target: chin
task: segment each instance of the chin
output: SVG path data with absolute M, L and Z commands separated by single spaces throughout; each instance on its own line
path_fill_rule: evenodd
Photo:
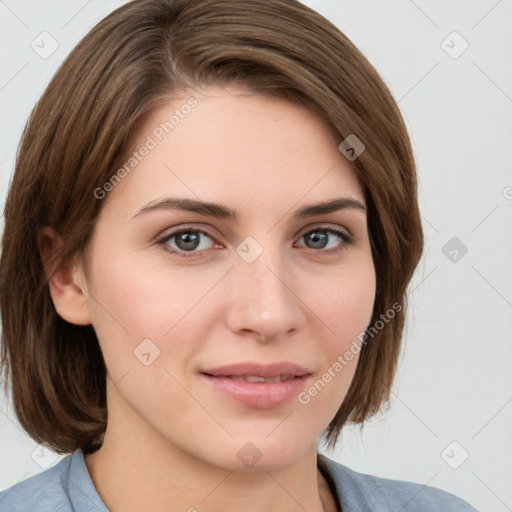
M 275 432 L 269 436 L 267 431 L 265 434 L 237 436 L 224 443 L 218 439 L 214 446 L 202 451 L 202 459 L 210 459 L 211 463 L 226 470 L 237 472 L 277 471 L 292 465 L 298 461 L 310 450 L 316 451 L 317 439 L 312 436 L 309 440 L 300 435 L 300 428 L 296 426 L 297 437 L 278 435 Z

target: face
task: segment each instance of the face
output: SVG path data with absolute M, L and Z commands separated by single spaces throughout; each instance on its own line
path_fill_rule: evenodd
M 364 194 L 352 169 L 321 120 L 303 108 L 286 101 L 253 95 L 238 89 L 213 89 L 205 94 L 192 93 L 186 109 L 187 95 L 151 115 L 137 134 L 131 149 L 139 151 L 140 160 L 114 187 L 109 185 L 87 254 L 89 271 L 83 275 L 89 313 L 103 352 L 108 371 L 109 429 L 122 428 L 115 423 L 123 411 L 124 420 L 137 425 L 138 435 L 201 460 L 228 469 L 242 470 L 249 454 L 261 469 L 291 464 L 314 445 L 341 405 L 353 376 L 357 360 L 354 342 L 370 322 L 375 295 L 375 274 L 367 229 Z M 161 130 L 178 108 L 171 131 Z M 332 208 L 310 208 L 336 200 Z M 352 350 L 351 361 L 342 356 Z M 192 201 L 216 205 L 194 205 Z

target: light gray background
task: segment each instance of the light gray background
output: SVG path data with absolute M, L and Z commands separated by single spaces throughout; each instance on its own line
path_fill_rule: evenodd
M 305 0 L 306 4 L 321 12 L 347 34 L 377 68 L 397 99 L 411 133 L 419 171 L 421 204 L 426 237 L 426 252 L 410 288 L 411 308 L 399 371 L 393 390 L 390 408 L 377 416 L 360 432 L 358 428 L 348 427 L 336 451 L 327 455 L 362 472 L 437 486 L 461 496 L 483 512 L 512 511 L 512 274 L 512 57 L 512 0 Z M 0 0 L 1 38 L 0 115 L 4 126 L 0 143 L 0 192 L 2 207 L 14 163 L 16 149 L 26 118 L 54 72 L 83 34 L 123 1 L 28 1 Z M 0 489 L 6 488 L 56 462 L 50 453 L 42 450 L 20 430 L 7 397 L 0 397 Z M 40 52 L 52 50 L 46 31 L 59 43 L 55 52 L 43 59 L 31 46 L 33 41 L 41 47 Z

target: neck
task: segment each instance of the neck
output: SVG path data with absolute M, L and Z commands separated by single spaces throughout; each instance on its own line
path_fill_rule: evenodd
M 99 450 L 85 457 L 86 464 L 96 489 L 110 512 L 133 512 L 143 510 L 155 512 L 173 511 L 204 512 L 245 510 L 243 512 L 275 512 L 285 510 L 292 512 L 336 510 L 326 483 L 317 468 L 317 451 L 315 443 L 308 449 L 291 465 L 270 470 L 233 471 L 197 457 L 183 450 L 153 430 L 138 417 L 125 417 L 115 408 L 109 410 L 109 421 L 103 445 Z

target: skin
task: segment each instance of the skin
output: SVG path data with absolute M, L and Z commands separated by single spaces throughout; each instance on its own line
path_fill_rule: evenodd
M 205 93 L 192 92 L 199 104 L 103 199 L 104 203 L 88 249 L 71 269 L 59 268 L 49 283 L 57 312 L 69 322 L 94 326 L 106 361 L 109 419 L 103 447 L 86 457 L 87 468 L 100 495 L 111 512 L 151 511 L 307 511 L 336 510 L 335 502 L 317 466 L 317 440 L 332 419 L 346 395 L 356 367 L 357 355 L 307 405 L 296 401 L 271 409 L 256 409 L 242 404 L 205 385 L 197 371 L 248 360 L 266 363 L 289 360 L 313 371 L 307 388 L 327 370 L 369 324 L 375 296 L 375 276 L 364 209 L 348 208 L 299 220 L 291 219 L 299 207 L 345 196 L 364 203 L 364 194 L 355 174 L 322 121 L 306 109 L 281 99 L 264 97 L 233 88 L 214 88 Z M 169 196 L 215 202 L 237 210 L 240 219 L 234 221 L 178 210 L 162 209 L 135 215 L 144 205 Z M 161 234 L 188 227 L 207 231 L 190 259 L 171 254 L 163 248 L 181 251 L 176 238 L 160 244 Z M 149 116 L 132 141 L 132 150 L 140 147 L 159 124 L 189 97 L 185 95 Z M 350 244 L 329 233 L 324 249 L 302 235 L 328 227 L 342 229 L 354 238 Z M 264 251 L 250 264 L 237 253 L 236 247 L 250 235 Z M 159 356 L 147 367 L 133 353 L 145 338 L 161 350 Z M 250 441 L 262 455 L 256 464 L 247 468 L 236 454 Z M 44 258 L 59 246 L 59 237 L 48 228 L 42 234 Z

